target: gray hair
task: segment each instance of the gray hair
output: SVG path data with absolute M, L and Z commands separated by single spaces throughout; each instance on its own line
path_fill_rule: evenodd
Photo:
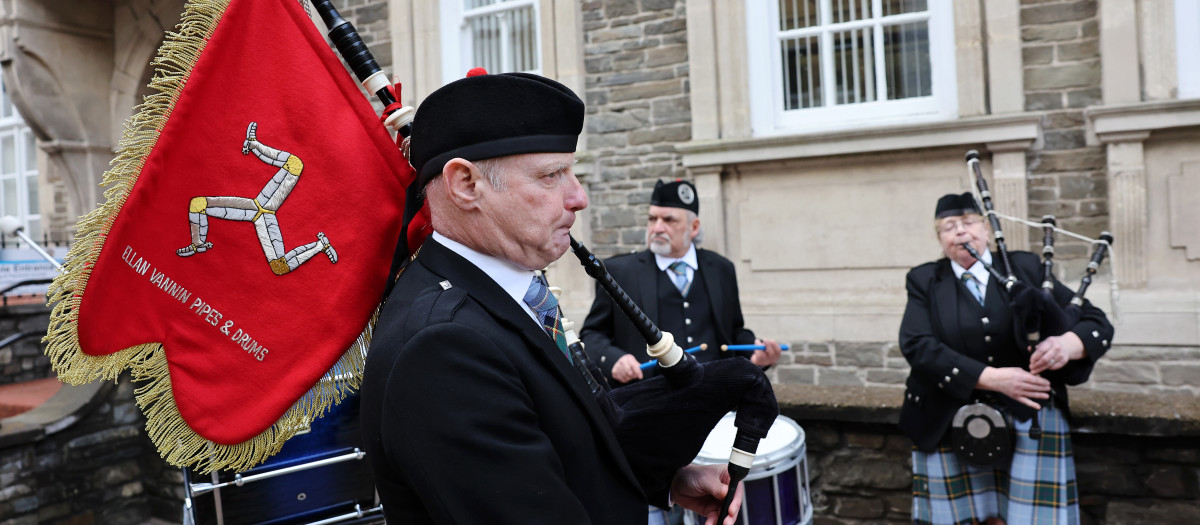
M 480 171 L 483 176 L 495 190 L 502 192 L 507 190 L 507 181 L 502 172 L 500 166 L 503 162 L 502 157 L 497 157 L 472 162 Z
M 696 235 L 692 238 L 692 243 L 698 246 L 703 242 L 704 234 L 704 227 L 702 221 Z M 686 219 L 689 224 L 693 221 L 698 219 L 698 215 L 694 212 L 687 210 L 686 213 Z

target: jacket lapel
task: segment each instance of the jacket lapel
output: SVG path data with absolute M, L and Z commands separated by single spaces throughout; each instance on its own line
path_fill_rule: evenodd
M 636 290 L 640 290 L 640 297 L 632 295 L 631 296 L 649 319 L 658 319 L 657 275 L 659 271 L 653 253 L 648 251 L 639 252 L 636 256 L 638 264 L 642 267 L 633 272 L 637 280 Z
M 949 346 L 962 349 L 964 342 L 961 336 L 961 331 L 956 328 L 960 326 L 959 318 L 960 310 L 958 306 L 958 286 L 962 286 L 955 278 L 948 259 L 941 259 L 934 273 L 932 295 L 934 306 L 939 324 L 938 329 L 939 334 L 945 342 L 949 336 L 957 340 Z
M 568 390 L 591 419 L 611 455 L 617 458 L 620 469 L 634 485 L 640 487 L 609 424 L 579 373 L 563 354 L 557 345 L 527 312 L 493 280 L 468 261 L 435 241 L 428 241 L 422 248 L 422 262 L 434 273 L 446 278 L 452 285 L 461 287 L 501 324 L 520 334 L 535 355 Z
M 710 264 L 711 260 L 707 251 L 697 248 L 697 263 L 699 267 L 698 273 L 708 295 L 717 334 L 719 339 L 723 341 L 732 341 L 729 335 L 725 332 L 726 320 L 725 300 L 722 294 L 721 278 Z

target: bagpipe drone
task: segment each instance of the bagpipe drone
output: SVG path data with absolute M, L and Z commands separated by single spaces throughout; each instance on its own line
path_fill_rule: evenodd
M 1014 273 L 1000 221 L 992 201 L 991 194 L 980 168 L 980 154 L 972 149 L 965 155 L 969 172 L 983 205 L 982 209 L 990 224 L 1004 273 L 984 261 L 979 253 L 966 242 L 962 245 L 998 281 L 1009 295 L 1016 340 L 1030 350 L 1046 338 L 1064 334 L 1078 323 L 1082 314 L 1083 298 L 1113 241 L 1110 232 L 1102 232 L 1097 240 L 1090 241 L 1096 245 L 1080 285 L 1067 305 L 1060 305 L 1054 296 L 1055 280 L 1053 276 L 1054 234 L 1057 225 L 1054 216 L 1047 215 L 1036 225 L 1043 229 L 1042 268 L 1041 284 L 1019 281 Z M 952 421 L 952 440 L 956 451 L 968 463 L 985 466 L 993 465 L 1011 454 L 1011 443 L 1003 416 L 985 403 L 970 403 L 961 408 Z M 1043 435 L 1037 415 L 1032 420 L 1029 436 L 1036 441 Z M 1052 390 L 1051 395 L 1041 406 L 1054 403 Z

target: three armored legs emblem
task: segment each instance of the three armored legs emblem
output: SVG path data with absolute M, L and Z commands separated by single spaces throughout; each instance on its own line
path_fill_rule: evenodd
M 189 216 L 191 244 L 177 250 L 178 256 L 187 257 L 213 249 L 213 243 L 207 240 L 210 217 L 227 220 L 253 223 L 264 254 L 273 272 L 277 275 L 283 275 L 299 267 L 318 253 L 324 252 L 332 264 L 337 262 L 337 253 L 323 232 L 318 232 L 316 241 L 294 248 L 286 253 L 276 213 L 298 182 L 304 167 L 300 158 L 290 153 L 272 148 L 257 141 L 256 135 L 257 123 L 251 122 L 248 127 L 242 149 L 243 156 L 252 153 L 262 161 L 279 169 L 255 198 L 226 196 L 204 197 L 192 197 L 189 206 Z

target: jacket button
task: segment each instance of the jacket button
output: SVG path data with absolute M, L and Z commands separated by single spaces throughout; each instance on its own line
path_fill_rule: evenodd
M 940 388 L 944 388 L 944 384 L 940 382 L 938 384 L 939 389 Z
M 689 318 L 685 318 L 685 325 L 689 325 L 692 324 L 692 320 Z
M 690 306 L 689 302 L 685 301 L 683 304 L 684 309 L 685 308 L 688 308 Z
M 948 384 L 951 380 L 950 376 L 946 376 L 945 375 L 944 380 Z
M 687 338 L 687 342 L 690 343 L 694 342 L 693 341 L 693 337 L 692 336 L 688 336 Z
M 985 335 L 984 339 L 985 343 L 990 343 L 992 339 L 990 335 Z
M 956 375 L 959 373 L 959 369 L 957 368 L 953 368 L 951 372 L 953 374 L 951 375 Z
M 1099 338 L 1099 332 L 1094 330 L 1092 333 L 1091 333 L 1094 338 Z
M 989 363 L 990 363 L 994 361 L 994 357 L 989 355 L 987 359 Z
M 981 320 L 984 325 L 988 325 L 990 322 L 989 318 L 987 317 L 983 317 Z

